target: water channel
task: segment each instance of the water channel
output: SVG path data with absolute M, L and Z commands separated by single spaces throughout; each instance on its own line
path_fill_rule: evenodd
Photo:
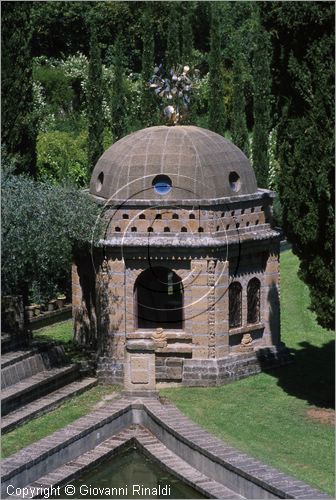
M 119 455 L 108 460 L 86 472 L 77 479 L 71 482 L 72 488 L 68 486 L 61 488 L 61 495 L 53 497 L 58 499 L 73 498 L 95 498 L 110 499 L 114 498 L 125 499 L 157 498 L 192 499 L 205 498 L 204 496 L 160 467 L 157 462 L 149 458 L 134 448 L 130 448 Z

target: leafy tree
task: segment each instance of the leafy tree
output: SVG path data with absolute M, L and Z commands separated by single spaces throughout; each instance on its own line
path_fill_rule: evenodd
M 88 159 L 89 171 L 92 171 L 103 151 L 103 138 L 104 128 L 102 104 L 103 97 L 102 86 L 102 67 L 100 51 L 97 38 L 97 29 L 95 21 L 91 20 L 90 47 L 90 53 L 88 79 L 87 98 L 88 132 Z
M 39 295 L 43 301 L 54 297 L 57 291 L 64 291 L 69 289 L 70 279 L 70 270 L 73 245 L 84 245 L 91 240 L 98 213 L 98 208 L 87 196 L 75 190 L 36 181 L 24 175 L 14 175 L 10 172 L 4 172 L 2 179 L 2 293 L 10 295 L 23 295 L 25 305 L 32 298 L 30 294 Z
M 30 22 L 31 2 L 2 2 L 2 101 L 1 115 L 2 127 L 2 140 L 8 154 L 15 158 L 16 172 L 28 172 L 33 177 L 36 173 L 36 125 L 33 115 L 34 106 L 33 97 L 32 63 L 31 52 L 31 33 Z
M 284 83 L 286 90 L 292 97 L 288 102 L 279 127 L 280 171 L 280 197 L 282 205 L 284 230 L 300 260 L 299 275 L 309 287 L 311 300 L 311 309 L 315 311 L 319 325 L 332 329 L 334 325 L 334 212 L 333 206 L 334 194 L 334 4 L 330 2 L 314 2 L 297 5 L 282 5 L 276 12 L 272 11 L 273 23 L 277 29 L 286 62 Z M 292 41 L 293 51 L 287 51 L 286 46 L 288 38 Z
M 224 136 L 225 128 L 224 91 L 222 73 L 221 45 L 220 28 L 220 11 L 216 1 L 211 4 L 211 19 L 210 42 L 209 69 L 209 129 Z
M 167 43 L 165 57 L 165 67 L 168 71 L 172 68 L 174 68 L 179 64 L 181 64 L 180 57 L 180 52 L 179 29 L 179 19 L 178 10 L 174 3 L 170 4 L 170 11 L 167 33 Z
M 248 131 L 246 121 L 246 105 L 244 89 L 244 82 L 242 76 L 243 75 L 241 54 L 237 50 L 233 65 L 233 86 L 232 109 L 232 141 L 237 146 L 249 157 L 249 144 Z
M 148 83 L 153 73 L 155 57 L 155 49 L 153 28 L 152 21 L 152 13 L 151 4 L 147 5 L 143 15 L 142 32 L 143 53 L 142 60 L 142 121 L 145 126 L 154 125 L 157 121 L 157 106 L 153 94 L 148 87 Z
M 258 185 L 263 188 L 266 188 L 268 183 L 268 141 L 270 129 L 271 86 L 270 57 L 270 49 L 269 36 L 261 24 L 259 13 L 259 5 L 255 3 L 254 22 L 254 37 L 252 66 L 253 78 L 253 114 L 254 120 L 252 150 L 252 161 L 256 174 Z
M 124 46 L 122 36 L 118 35 L 114 48 L 114 75 L 112 87 L 111 110 L 112 119 L 111 126 L 114 141 L 116 141 L 123 137 L 127 132 L 127 116 L 126 87 L 124 78 Z

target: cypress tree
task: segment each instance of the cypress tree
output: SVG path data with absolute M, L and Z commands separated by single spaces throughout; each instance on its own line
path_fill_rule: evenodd
M 155 46 L 151 14 L 151 5 L 147 5 L 144 13 L 142 25 L 142 39 L 143 45 L 142 68 L 142 121 L 145 126 L 149 126 L 154 125 L 157 121 L 157 106 L 155 101 L 155 97 L 148 87 L 148 82 L 153 74 L 154 64 L 154 50 Z
M 261 25 L 259 13 L 259 6 L 255 4 L 254 23 L 254 39 L 252 69 L 253 83 L 253 114 L 254 120 L 252 150 L 252 161 L 256 174 L 258 185 L 263 188 L 267 188 L 268 174 L 268 141 L 270 129 L 270 113 L 271 91 L 270 54 L 270 47 L 268 34 Z
M 88 97 L 87 108 L 89 125 L 88 126 L 89 131 L 88 138 L 88 160 L 90 172 L 92 171 L 99 158 L 103 152 L 103 135 L 104 129 L 102 105 L 103 96 L 102 89 L 102 67 L 100 49 L 98 44 L 96 23 L 92 20 L 90 27 L 90 53 L 88 77 Z
M 36 123 L 33 117 L 33 91 L 31 45 L 31 36 L 30 15 L 32 6 L 31 2 L 9 2 L 2 2 L 2 105 L 1 109 L 2 137 L 3 145 L 7 154 L 13 157 L 16 173 L 28 172 L 31 176 L 36 176 L 36 142 L 37 130 Z
M 167 40 L 165 59 L 166 59 L 165 64 L 166 69 L 168 72 L 171 68 L 175 68 L 180 62 L 180 53 L 179 30 L 179 15 L 176 7 L 175 2 L 170 5 L 170 13 L 168 21 Z
M 244 84 L 242 76 L 242 63 L 240 51 L 238 50 L 234 59 L 233 66 L 233 86 L 232 109 L 232 142 L 238 147 L 249 157 L 249 145 L 248 132 L 246 120 L 246 103 L 244 89 Z
M 334 329 L 334 106 L 334 3 L 307 2 L 307 4 L 296 6 L 282 6 L 277 12 L 278 31 L 283 33 L 281 44 L 286 47 L 288 36 L 288 27 L 296 19 L 295 26 L 290 33 L 293 47 L 286 64 L 286 84 L 292 96 L 280 122 L 278 140 L 280 152 L 280 196 L 283 212 L 284 233 L 292 244 L 293 252 L 300 258 L 299 276 L 309 287 L 311 303 L 311 309 L 315 312 L 318 323 L 328 329 Z
M 123 137 L 127 132 L 127 125 L 126 116 L 127 112 L 126 105 L 126 88 L 124 76 L 124 46 L 122 36 L 118 35 L 115 42 L 114 67 L 114 74 L 112 88 L 111 110 L 112 118 L 111 127 L 114 141 L 116 141 Z
M 181 62 L 190 66 L 192 62 L 192 57 L 193 43 L 194 45 L 192 26 L 191 22 L 190 5 L 184 4 L 182 10 L 182 20 L 181 27 L 182 31 L 181 36 Z
M 213 2 L 211 6 L 210 48 L 209 63 L 209 129 L 222 135 L 224 135 L 226 122 L 225 118 L 224 101 L 224 90 L 221 66 L 222 68 L 221 52 L 220 29 L 220 14 L 217 2 Z

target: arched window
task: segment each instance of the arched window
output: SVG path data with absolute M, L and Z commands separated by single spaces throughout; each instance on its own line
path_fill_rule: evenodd
M 247 323 L 253 324 L 254 323 L 258 323 L 260 320 L 260 282 L 258 278 L 254 278 L 249 281 L 247 288 Z
M 135 283 L 134 288 L 135 310 L 135 323 L 137 328 L 152 329 L 160 328 L 171 329 L 183 329 L 183 288 L 180 277 L 173 271 L 167 268 L 161 267 L 151 267 L 140 274 Z
M 236 328 L 242 326 L 242 285 L 238 282 L 232 282 L 229 287 L 229 328 Z

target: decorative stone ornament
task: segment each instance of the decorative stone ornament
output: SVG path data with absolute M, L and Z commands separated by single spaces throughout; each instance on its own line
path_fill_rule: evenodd
M 252 342 L 254 341 L 249 333 L 247 333 L 242 336 L 242 338 L 240 347 L 240 351 L 245 352 L 253 351 Z
M 162 349 L 166 347 L 167 345 L 167 337 L 162 328 L 157 328 L 153 335 L 151 337 L 154 342 L 155 349 Z

